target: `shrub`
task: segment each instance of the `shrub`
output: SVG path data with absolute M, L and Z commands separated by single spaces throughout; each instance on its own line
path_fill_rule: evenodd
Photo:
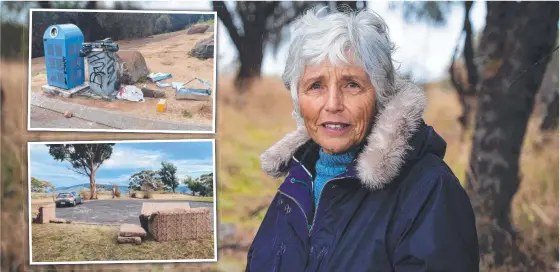
M 182 113 L 183 117 L 190 118 L 192 118 L 192 113 L 187 110 L 182 110 Z
M 132 198 L 137 198 L 137 196 L 136 192 L 132 192 L 130 196 Z
M 89 200 L 90 198 L 90 191 L 88 190 L 80 190 L 80 193 L 79 193 L 83 200 Z
M 153 195 L 151 191 L 147 191 L 149 192 L 145 192 L 143 198 L 146 199 L 152 199 L 153 197 Z
M 115 197 L 119 198 L 121 196 L 121 192 L 120 191 L 116 191 L 115 193 Z

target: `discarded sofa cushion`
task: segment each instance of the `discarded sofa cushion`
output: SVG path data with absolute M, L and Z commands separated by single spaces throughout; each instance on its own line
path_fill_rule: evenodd
M 201 40 L 195 44 L 195 45 L 191 50 L 189 53 L 190 56 L 195 57 L 200 59 L 204 59 L 213 58 L 214 56 L 214 37 L 209 37 L 209 38 Z
M 205 24 L 196 24 L 192 26 L 187 30 L 187 34 L 196 34 L 205 33 L 210 26 Z
M 142 228 L 147 232 L 149 232 L 148 225 L 149 220 L 150 216 L 158 211 L 181 210 L 189 209 L 190 207 L 189 202 L 160 202 L 156 203 L 152 202 L 142 202 L 142 208 L 139 216 L 139 220 Z
M 138 51 L 123 50 L 116 52 L 116 57 L 118 65 L 117 72 L 117 78 L 120 83 L 126 85 L 132 85 L 136 83 L 139 78 L 145 77 L 150 73 L 146 63 L 145 59 L 142 54 Z
M 182 240 L 208 238 L 212 236 L 212 227 L 210 215 L 210 210 L 207 208 L 190 208 L 192 209 L 182 210 L 181 209 L 170 211 L 158 211 L 149 217 L 148 224 L 149 233 L 153 236 L 156 241 L 163 241 Z
M 145 237 L 146 235 L 146 231 L 141 227 L 137 225 L 131 224 L 122 224 L 120 227 L 119 236 L 124 237 Z
M 142 243 L 142 239 L 139 237 L 128 237 L 118 236 L 117 239 L 117 243 L 122 244 L 134 244 L 138 245 Z

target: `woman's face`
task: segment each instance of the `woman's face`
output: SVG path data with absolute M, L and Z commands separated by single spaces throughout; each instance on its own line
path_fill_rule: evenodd
M 367 73 L 357 64 L 342 66 L 334 66 L 327 60 L 318 65 L 306 65 L 304 73 L 299 83 L 298 92 L 301 113 L 307 130 L 313 140 L 322 147 L 325 152 L 333 154 L 344 152 L 353 146 L 358 144 L 364 139 L 371 121 L 375 102 L 375 89 L 370 81 Z

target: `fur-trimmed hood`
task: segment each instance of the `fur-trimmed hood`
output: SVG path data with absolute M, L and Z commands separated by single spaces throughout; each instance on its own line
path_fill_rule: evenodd
M 367 137 L 362 150 L 356 159 L 356 166 L 357 174 L 364 187 L 373 190 L 379 190 L 392 181 L 399 173 L 408 155 L 413 148 L 410 144 L 410 139 L 424 122 L 422 118 L 427 101 L 422 89 L 410 82 L 400 79 L 396 84 L 397 92 L 386 104 L 384 108 L 377 115 L 370 133 Z M 294 131 L 288 134 L 261 155 L 261 167 L 268 174 L 274 177 L 280 177 L 286 174 L 290 160 L 299 148 L 311 139 L 305 127 L 299 127 Z

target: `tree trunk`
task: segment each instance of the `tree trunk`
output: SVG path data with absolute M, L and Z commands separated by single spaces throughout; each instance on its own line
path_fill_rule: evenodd
M 246 41 L 243 48 L 239 49 L 239 55 L 240 67 L 236 78 L 235 85 L 238 91 L 245 91 L 249 86 L 252 80 L 261 76 L 261 72 L 263 57 L 263 42 L 261 38 L 257 38 L 252 41 Z M 260 36 L 264 35 L 264 33 L 261 33 Z
M 529 267 L 543 263 L 529 263 L 527 256 L 521 253 L 515 243 L 515 232 L 510 220 L 511 202 L 519 186 L 519 158 L 528 120 L 532 112 L 536 93 L 542 80 L 548 60 L 545 56 L 551 52 L 555 41 L 558 18 L 558 2 L 488 2 L 486 24 L 480 43 L 480 53 L 488 59 L 484 69 L 482 81 L 477 92 L 476 124 L 472 142 L 472 151 L 470 161 L 470 171 L 467 171 L 467 186 L 476 216 L 481 258 L 495 266 L 503 266 L 509 263 Z M 536 67 L 532 65 L 544 58 Z
M 463 113 L 459 118 L 459 122 L 460 122 L 464 131 L 470 127 L 473 98 L 476 92 L 476 86 L 478 82 L 478 72 L 474 60 L 474 54 L 472 37 L 473 35 L 470 19 L 470 13 L 473 3 L 472 1 L 465 1 L 464 3 L 465 7 L 464 24 L 463 28 L 465 32 L 465 38 L 463 50 L 463 55 L 465 62 L 465 68 L 467 71 L 468 83 L 463 90 L 464 92 L 459 92 L 459 98 L 463 109 Z
M 90 175 L 90 199 L 97 199 L 96 181 L 95 180 L 95 171 L 92 171 Z

